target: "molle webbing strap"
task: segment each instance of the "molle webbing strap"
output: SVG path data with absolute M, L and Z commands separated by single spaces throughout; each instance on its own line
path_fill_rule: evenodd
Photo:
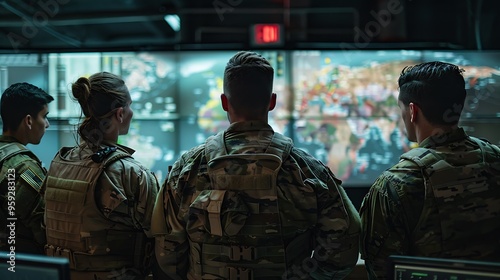
M 292 140 L 278 133 L 274 133 L 269 145 L 264 153 L 268 153 L 276 155 L 283 161 L 288 157 L 293 146 Z M 226 147 L 224 140 L 224 133 L 222 132 L 214 136 L 209 137 L 206 142 L 205 149 L 205 154 L 208 162 L 219 155 L 227 155 Z
M 434 153 L 430 149 L 422 148 L 417 147 L 419 148 L 414 148 L 407 152 L 401 155 L 400 159 L 406 159 L 414 162 L 421 168 L 425 168 L 429 167 L 434 163 L 440 160 L 440 157 Z
M 215 191 L 210 193 L 210 202 L 207 208 L 208 216 L 211 228 L 211 232 L 213 235 L 222 236 L 223 230 L 222 231 L 221 217 L 220 219 L 221 214 L 221 210 L 225 193 L 225 191 Z
M 202 246 L 202 254 L 212 255 L 217 256 L 224 256 L 230 259 L 235 261 L 240 260 L 257 260 L 262 258 L 271 257 L 275 256 L 280 257 L 284 254 L 283 246 L 272 246 L 252 247 L 248 246 L 228 245 L 219 245 L 207 244 L 203 243 Z

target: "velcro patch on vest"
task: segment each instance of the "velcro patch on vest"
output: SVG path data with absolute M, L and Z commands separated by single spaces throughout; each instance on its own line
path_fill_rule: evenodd
M 212 185 L 216 187 L 216 189 L 235 190 L 267 190 L 272 188 L 274 181 L 273 175 L 263 174 L 251 176 L 245 175 L 222 175 L 218 174 L 216 175 L 210 176 L 212 181 Z
M 38 191 L 39 190 L 43 180 L 37 173 L 30 168 L 27 169 L 19 176 L 24 180 L 31 186 Z

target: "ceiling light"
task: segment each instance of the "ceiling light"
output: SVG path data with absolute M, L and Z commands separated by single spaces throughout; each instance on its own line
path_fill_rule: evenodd
M 169 14 L 164 16 L 164 19 L 174 31 L 178 32 L 179 31 L 181 27 L 180 20 L 179 16 L 176 14 Z

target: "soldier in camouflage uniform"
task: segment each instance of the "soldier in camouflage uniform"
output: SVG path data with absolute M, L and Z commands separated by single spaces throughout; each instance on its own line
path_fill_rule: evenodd
M 150 272 L 150 262 L 153 252 L 153 239 L 150 230 L 152 210 L 158 190 L 158 183 L 155 175 L 132 157 L 134 150 L 122 145 L 117 144 L 118 136 L 127 134 L 133 114 L 130 94 L 123 80 L 114 74 L 103 72 L 92 75 L 88 78 L 82 77 L 72 84 L 72 93 L 80 104 L 85 117 L 78 130 L 81 140 L 78 146 L 61 148 L 53 160 L 42 186 L 45 191 L 45 218 L 47 230 L 47 239 L 46 254 L 50 256 L 61 256 L 70 259 L 71 276 L 72 280 L 87 279 L 145 279 Z
M 272 93 L 273 69 L 267 60 L 254 52 L 239 52 L 229 60 L 224 73 L 224 92 L 221 96 L 222 106 L 227 113 L 230 124 L 228 129 L 207 139 L 205 143 L 188 151 L 176 161 L 160 191 L 154 212 L 152 230 L 156 237 L 155 252 L 160 269 L 154 272 L 155 279 L 341 279 L 348 275 L 357 262 L 360 225 L 359 216 L 338 180 L 326 166 L 305 152 L 294 147 L 290 139 L 274 131 L 268 124 L 268 112 L 274 108 L 276 103 L 276 94 Z
M 0 250 L 17 253 L 23 253 L 42 254 L 46 240 L 43 219 L 44 204 L 40 191 L 41 182 L 45 177 L 46 172 L 37 156 L 25 147 L 26 144 L 39 144 L 50 123 L 47 119 L 48 111 L 48 105 L 54 98 L 41 89 L 29 83 L 15 83 L 5 90 L 1 98 L 1 115 L 3 123 L 3 133 L 0 137 L 0 164 L 1 168 L 0 175 Z
M 404 69 L 399 79 L 399 104 L 409 140 L 417 142 L 419 146 L 402 155 L 398 163 L 384 172 L 374 183 L 363 201 L 360 211 L 362 223 L 361 252 L 371 279 L 393 279 L 392 275 L 387 275 L 387 257 L 392 254 L 454 259 L 500 261 L 500 149 L 486 141 L 469 136 L 457 125 L 466 98 L 465 83 L 461 69 L 454 65 L 440 62 L 428 62 Z

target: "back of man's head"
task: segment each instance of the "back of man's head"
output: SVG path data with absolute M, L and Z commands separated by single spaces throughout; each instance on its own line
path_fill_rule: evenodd
M 224 93 L 227 97 L 230 104 L 235 111 L 241 116 L 245 116 L 250 119 L 267 113 L 269 109 L 269 105 L 273 89 L 274 70 L 268 61 L 258 53 L 246 51 L 240 51 L 229 60 L 226 66 L 224 74 Z
M 10 131 L 16 131 L 22 120 L 28 115 L 35 117 L 42 110 L 44 106 L 55 99 L 40 88 L 25 82 L 13 84 L 3 92 L 0 102 L 1 103 L 0 112 L 3 123 L 3 132 Z
M 458 123 L 464 104 L 466 96 L 465 83 L 464 79 L 462 75 L 463 70 L 455 65 L 443 62 L 435 61 L 423 63 L 413 66 L 409 66 L 404 68 L 398 80 L 400 90 L 399 99 L 406 107 L 411 102 L 419 106 L 423 114 L 429 122 L 435 125 L 453 126 Z

